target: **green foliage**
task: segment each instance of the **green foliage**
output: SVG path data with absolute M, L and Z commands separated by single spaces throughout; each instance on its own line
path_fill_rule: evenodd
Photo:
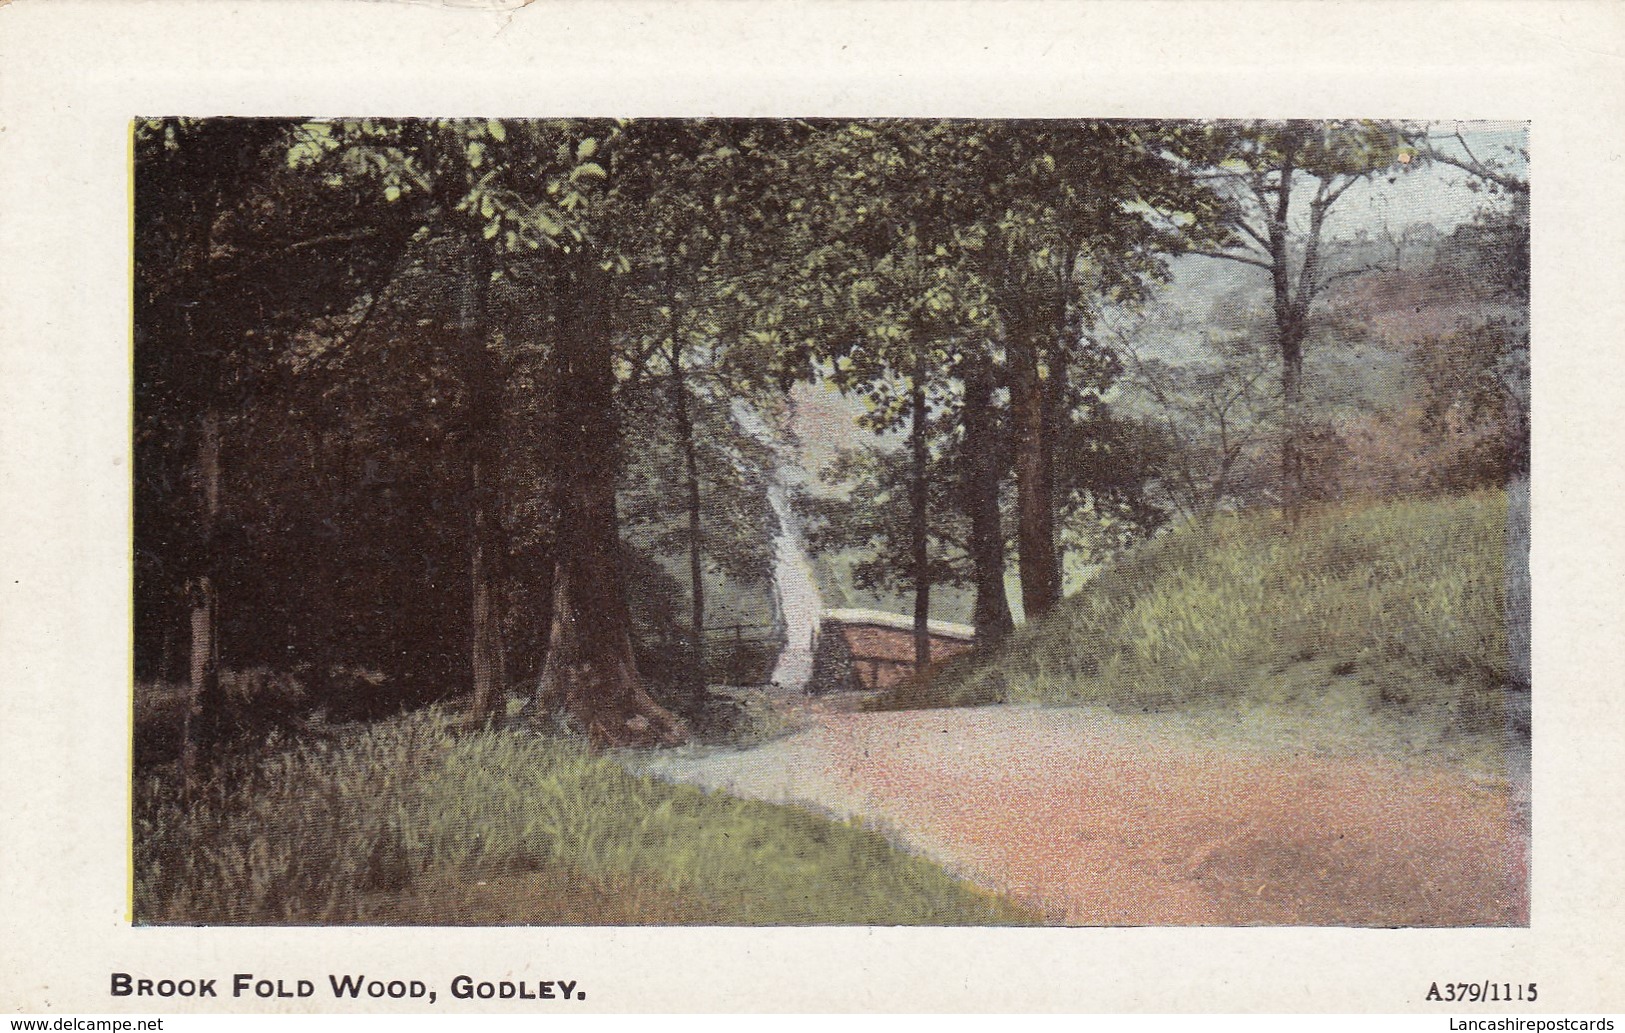
M 1511 478 L 1529 473 L 1529 333 L 1526 325 L 1494 320 L 1417 343 L 1409 362 L 1422 390 L 1420 424 L 1432 448 L 1429 463 L 1431 479 L 1440 486 L 1452 490 L 1504 484 Z
M 184 806 L 167 774 L 150 774 L 135 786 L 135 916 L 138 923 L 281 924 L 386 922 L 414 895 L 541 873 L 565 900 L 551 906 L 586 908 L 583 920 L 640 921 L 615 899 L 617 889 L 650 889 L 677 909 L 659 920 L 711 924 L 1018 924 L 1031 918 L 1002 900 L 962 886 L 930 863 L 902 854 L 876 832 L 793 809 L 726 797 L 630 775 L 617 763 L 571 743 L 517 730 L 460 731 L 432 710 L 324 740 L 272 747 L 217 774 L 191 806 Z M 535 914 L 538 901 L 511 900 L 508 916 Z M 457 922 L 459 917 L 430 902 L 429 922 Z
M 1140 419 L 1147 462 L 1155 469 L 1150 490 L 1168 508 L 1189 519 L 1260 498 L 1252 476 L 1260 445 L 1277 418 L 1278 400 L 1274 397 L 1271 356 L 1261 342 L 1268 334 L 1250 332 L 1242 312 L 1220 314 L 1217 303 L 1211 320 L 1223 330 L 1206 330 L 1193 340 L 1180 340 L 1186 329 L 1182 315 L 1165 309 L 1141 316 L 1133 327 L 1113 329 L 1129 370 L 1120 404 L 1124 411 Z
M 1376 120 L 1218 120 L 1200 124 L 1182 137 L 1183 153 L 1196 155 L 1226 171 L 1248 174 L 1276 172 L 1287 163 L 1308 175 L 1323 180 L 1364 177 L 1409 162 L 1417 154 L 1414 145 L 1405 139 L 1401 126 Z
M 617 139 L 621 126 L 605 120 L 525 120 L 508 123 L 494 119 L 381 120 L 367 119 L 299 124 L 287 155 L 288 166 L 336 178 L 371 176 L 387 203 L 417 197 L 433 200 L 441 224 L 457 224 L 463 234 L 477 235 L 505 255 L 564 248 L 586 241 L 593 232 L 592 215 L 603 199 L 596 185 L 607 177 L 602 164 L 587 160 L 596 150 L 600 138 Z
M 290 376 L 294 363 L 310 368 L 310 339 L 343 339 L 393 274 L 418 224 L 408 204 L 385 206 L 366 174 L 349 178 L 308 175 L 284 159 L 301 136 L 292 122 L 255 119 L 163 119 L 135 127 L 136 181 L 134 328 L 134 411 L 137 663 L 149 676 L 177 668 L 173 645 L 184 583 L 208 570 L 233 602 L 224 609 L 234 666 L 264 662 L 273 641 L 293 626 L 324 628 L 316 598 L 336 584 L 365 596 L 393 573 L 374 568 L 342 580 L 323 568 L 355 540 L 347 533 L 389 493 L 402 511 L 413 509 L 422 497 L 349 479 L 342 494 L 320 494 L 327 511 L 316 513 L 312 480 L 331 487 L 329 457 L 341 451 L 324 427 L 292 426 L 291 412 L 327 409 L 328 426 L 344 422 L 330 382 L 295 384 Z M 220 518 L 205 541 L 196 453 L 199 419 L 209 410 L 219 413 L 227 452 Z M 421 510 L 392 520 L 393 542 L 407 542 L 423 527 Z M 235 461 L 233 445 L 252 438 L 258 447 L 252 471 Z M 396 611 L 407 639 L 423 642 L 407 601 Z M 420 456 L 415 470 L 439 473 L 438 456 Z M 297 574 L 277 560 L 291 553 L 301 557 Z M 377 454 L 345 447 L 345 452 L 376 462 Z M 256 596 L 245 599 L 240 583 L 255 581 Z M 398 584 L 415 580 L 415 571 L 398 569 Z M 403 406 L 391 414 L 402 424 L 412 421 Z M 328 660 L 319 647 L 299 659 Z M 370 627 L 367 618 L 356 618 L 347 627 Z M 422 357 L 416 369 L 432 368 L 432 359 Z M 289 542 L 299 543 L 266 563 Z
M 929 475 L 887 452 L 859 458 L 845 471 L 857 485 L 846 500 L 825 501 L 820 546 L 846 549 L 867 537 L 875 554 L 858 568 L 861 592 L 909 584 L 966 580 L 966 512 L 983 512 L 951 468 L 966 379 L 991 380 L 1015 393 L 1019 358 L 1032 375 L 1019 384 L 1024 398 L 1042 390 L 1053 437 L 1042 444 L 1042 464 L 1055 472 L 1054 498 L 1027 499 L 1025 505 L 1064 511 L 1063 548 L 1097 553 L 1118 548 L 1160 521 L 1141 490 L 1149 474 L 1144 437 L 1132 424 L 1112 418 L 1106 399 L 1122 369 L 1116 355 L 1090 332 L 1102 307 L 1138 299 L 1165 273 L 1164 256 L 1220 237 L 1222 216 L 1218 195 L 1181 172 L 1167 151 L 1183 127 L 1094 120 L 1054 122 L 880 120 L 831 126 L 804 147 L 805 169 L 817 184 L 789 213 L 780 256 L 789 273 L 783 301 L 765 307 L 760 325 L 802 376 L 819 376 L 865 401 L 864 424 L 878 433 L 908 428 Z M 931 481 L 929 550 L 924 569 L 913 569 L 910 483 Z M 931 414 L 928 427 L 914 427 L 911 396 L 918 387 Z M 984 418 L 999 424 L 1006 402 L 998 400 Z
M 634 424 L 636 447 L 626 457 L 620 500 L 627 537 L 668 556 L 684 555 L 689 545 L 688 504 L 684 446 L 694 448 L 700 499 L 702 553 L 708 571 L 741 582 L 759 582 L 769 578 L 771 537 L 761 532 L 773 520 L 765 489 L 774 461 L 766 446 L 741 430 L 729 415 L 728 401 L 711 384 L 703 391 L 673 384 L 668 376 L 624 386 L 619 398 L 629 423 Z M 689 391 L 690 439 L 686 443 L 672 414 L 671 392 L 678 389 Z
M 857 571 L 859 567 L 870 566 L 875 562 L 873 551 L 866 548 L 824 551 L 816 556 L 813 565 L 825 607 L 832 609 L 854 608 L 885 611 L 897 614 L 910 614 L 913 603 L 912 594 L 902 587 L 889 588 L 879 583 L 862 585 Z M 974 621 L 975 590 L 948 582 L 934 586 L 931 597 L 931 619 L 968 624 Z M 1010 588 L 1019 600 L 1019 587 L 1012 573 Z
M 910 456 L 905 450 L 860 448 L 844 451 L 824 474 L 834 493 L 808 496 L 799 506 L 808 519 L 807 542 L 814 555 L 841 553 L 853 559 L 842 582 L 862 592 L 895 593 L 914 589 L 910 557 L 914 546 L 910 494 L 913 475 Z M 953 509 L 954 482 L 946 477 L 929 478 L 928 567 L 925 573 L 931 585 L 965 585 L 969 579 L 965 521 Z
M 907 689 L 896 705 L 957 705 L 998 702 L 1101 703 L 1127 710 L 1238 708 L 1317 702 L 1317 694 L 1352 693 L 1368 711 L 1447 736 L 1493 735 L 1502 732 L 1515 712 L 1519 680 L 1507 637 L 1508 510 L 1505 491 L 1490 491 L 1458 497 L 1327 508 L 1306 516 L 1295 532 L 1278 516 L 1221 514 L 1159 537 L 1099 574 L 1045 620 L 1022 629 L 1000 652 L 982 661 L 961 661 L 927 687 Z

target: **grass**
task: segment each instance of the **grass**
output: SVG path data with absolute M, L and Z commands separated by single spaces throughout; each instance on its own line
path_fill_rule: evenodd
M 972 705 L 1000 702 L 1089 703 L 1136 711 L 1331 705 L 1353 723 L 1372 718 L 1405 728 L 1416 741 L 1504 740 L 1509 730 L 1526 736 L 1527 687 L 1508 650 L 1508 505 L 1504 491 L 1329 508 L 1307 515 L 1295 531 L 1271 514 L 1223 515 L 1160 537 L 1101 573 L 1044 620 L 1024 628 L 993 657 L 952 662 L 927 682 L 904 686 L 882 705 L 893 707 Z
M 614 761 L 590 754 L 578 744 L 518 728 L 460 732 L 446 716 L 431 710 L 345 731 L 331 739 L 276 745 L 221 771 L 187 807 L 167 766 L 137 780 L 134 830 L 135 916 L 143 924 L 827 924 L 896 925 L 1026 924 L 1035 918 L 1000 898 L 959 883 L 927 861 L 900 852 L 876 831 L 805 812 L 635 777 Z

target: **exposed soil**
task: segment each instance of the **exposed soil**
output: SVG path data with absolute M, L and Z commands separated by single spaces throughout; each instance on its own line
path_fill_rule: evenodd
M 1210 730 L 1153 715 L 1122 715 L 1092 708 L 994 707 L 855 714 L 829 704 L 788 702 L 806 721 L 803 731 L 753 749 L 655 757 L 640 766 L 660 776 L 866 819 L 965 878 L 1013 897 L 1061 925 L 1519 926 L 1529 923 L 1527 783 L 1521 775 L 1475 773 L 1443 762 L 1307 751 L 1213 735 Z

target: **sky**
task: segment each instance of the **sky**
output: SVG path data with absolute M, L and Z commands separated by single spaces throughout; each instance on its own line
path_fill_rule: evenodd
M 1468 172 L 1438 164 L 1401 174 L 1391 186 L 1383 176 L 1354 187 L 1340 200 L 1326 228 L 1333 236 L 1349 234 L 1361 227 L 1378 234 L 1384 222 L 1398 230 L 1413 222 L 1428 221 L 1446 233 L 1469 218 L 1489 200 L 1483 191 L 1474 192 L 1468 185 L 1474 179 Z M 1510 171 L 1527 176 L 1529 167 L 1514 152 L 1528 150 L 1528 124 L 1520 122 L 1436 122 L 1438 135 L 1447 134 L 1459 126 L 1463 140 L 1480 161 L 1511 161 Z M 1459 155 L 1460 146 L 1451 141 L 1440 141 L 1439 147 Z

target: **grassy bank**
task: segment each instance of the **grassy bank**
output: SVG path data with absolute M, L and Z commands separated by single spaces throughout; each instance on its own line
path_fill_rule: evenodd
M 972 705 L 996 702 L 1097 703 L 1133 711 L 1335 703 L 1344 713 L 1388 719 L 1436 739 L 1517 736 L 1527 695 L 1507 646 L 1507 500 L 1501 491 L 1466 496 L 1322 509 L 1293 530 L 1270 514 L 1224 515 L 1161 537 L 1103 572 L 1040 623 L 1021 629 L 1002 651 L 988 659 L 951 664 L 928 683 L 905 687 L 888 706 Z
M 162 773 L 137 781 L 134 837 L 135 919 L 140 923 L 225 924 L 402 923 L 421 924 L 1021 924 L 1032 917 L 1002 900 L 956 882 L 938 867 L 898 851 L 876 832 L 807 813 L 630 776 L 618 763 L 523 729 L 461 732 L 432 710 L 353 730 L 335 738 L 274 749 L 223 772 L 188 809 Z

